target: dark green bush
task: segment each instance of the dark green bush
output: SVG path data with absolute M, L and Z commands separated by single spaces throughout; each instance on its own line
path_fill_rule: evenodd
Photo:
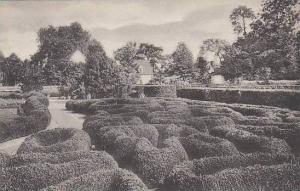
M 91 113 L 90 109 L 89 111 L 89 106 L 92 105 L 92 104 L 97 102 L 97 100 L 93 100 L 93 99 L 91 100 L 73 100 L 66 102 L 66 106 L 65 104 L 66 109 L 72 111 L 80 113 Z
M 94 171 L 100 170 L 106 167 L 106 165 L 98 165 L 100 164 L 86 159 L 81 159 L 83 160 L 78 160 L 70 162 L 58 164 L 40 163 L 33 163 L 28 165 L 15 167 L 11 167 L 2 169 L 2 175 L 4 178 L 3 185 L 1 182 L 1 190 L 6 191 L 18 190 L 21 191 L 37 190 L 56 184 L 73 177 L 79 176 L 86 173 Z
M 117 168 L 118 166 L 117 162 L 113 159 L 113 157 L 106 152 L 104 151 L 74 151 L 76 152 L 48 153 L 28 153 L 15 155 L 11 157 L 10 162 L 10 166 L 22 166 L 35 163 L 42 163 L 57 164 L 80 160 L 84 159 L 89 160 L 100 165 L 104 168 L 110 169 L 111 168 Z
M 9 165 L 11 158 L 7 153 L 3 152 L 0 151 L 0 168 L 7 167 L 5 166 Z
M 67 128 L 58 128 L 50 130 L 41 131 L 26 138 L 19 148 L 17 152 L 18 154 L 22 153 L 39 152 L 45 153 L 60 152 L 65 152 L 85 150 L 89 150 L 91 145 L 91 141 L 89 135 L 82 130 Z
M 216 136 L 227 139 L 232 142 L 236 146 L 239 151 L 247 153 L 256 152 L 265 152 L 276 153 L 289 154 L 291 151 L 291 149 L 284 140 L 275 138 L 273 137 L 259 136 L 249 132 L 248 131 L 238 130 L 234 127 L 228 126 L 220 126 L 210 130 L 210 134 L 214 136 Z
M 118 169 L 113 170 L 100 170 L 93 172 L 88 173 L 77 177 L 71 178 L 70 179 L 53 186 L 46 188 L 41 191 L 70 191 L 77 190 L 88 191 L 92 190 L 111 191 L 131 191 L 135 190 L 140 191 L 144 191 L 148 190 L 142 181 L 133 173 L 126 170 Z
M 187 159 L 187 155 L 186 152 L 177 138 L 172 137 L 164 141 L 163 148 L 159 149 L 153 146 L 147 139 L 143 138 L 138 141 L 136 145 L 132 162 L 132 167 L 139 177 L 141 177 L 144 182 L 150 187 L 156 187 L 163 183 L 165 176 L 172 170 L 173 166 Z
M 188 135 L 190 136 L 180 138 L 180 141 L 182 145 L 185 149 L 190 159 L 201 158 L 206 157 L 219 156 L 236 155 L 238 154 L 238 150 L 236 148 L 232 143 L 227 140 L 199 133 L 198 134 Z
M 107 126 L 100 129 L 94 134 L 98 135 L 92 140 L 98 150 L 104 150 L 111 154 L 118 162 L 122 165 L 130 163 L 133 153 L 136 144 L 139 139 L 143 137 L 148 139 L 155 147 L 158 141 L 158 133 L 155 127 L 147 124 L 142 125 L 138 125 L 116 126 Z
M 162 86 L 154 85 L 147 85 L 143 86 L 135 86 L 135 88 L 139 88 L 137 87 L 143 88 L 143 93 L 144 93 L 146 97 L 177 97 L 176 90 L 176 86 L 166 86 L 160 85 Z
M 257 165 L 264 165 L 263 169 L 264 168 L 268 168 L 268 166 L 281 164 L 286 162 L 290 162 L 293 160 L 293 156 L 289 155 L 276 155 L 264 153 L 251 153 L 251 154 L 216 157 L 211 157 L 193 160 L 184 162 L 174 167 L 172 171 L 168 176 L 165 181 L 165 190 L 176 191 L 184 191 L 215 190 L 260 190 L 258 189 L 251 189 L 247 188 L 241 189 L 239 186 L 235 187 L 231 185 L 231 182 L 238 181 L 239 176 L 233 177 L 234 176 L 224 177 L 224 182 L 226 177 L 228 185 L 233 187 L 228 188 L 223 185 L 220 187 L 215 187 L 211 188 L 212 184 L 211 180 L 215 180 L 215 186 L 219 185 L 215 176 L 217 177 L 225 171 L 229 172 L 233 169 L 232 171 L 239 170 L 245 167 L 249 167 Z M 257 169 L 257 178 L 261 178 L 263 180 L 267 177 L 262 177 L 263 173 L 260 169 Z M 282 176 L 279 170 L 270 177 Z M 257 186 L 261 186 L 267 182 L 262 181 L 260 182 L 255 182 Z
M 211 89 L 203 88 L 189 88 L 187 89 L 181 89 L 177 91 L 177 96 L 179 97 L 198 100 L 211 101 L 215 101 L 229 103 L 239 103 L 259 105 L 264 105 L 280 107 L 287 108 L 295 110 L 300 110 L 300 97 L 299 92 L 295 91 L 273 90 L 266 90 L 262 91 L 252 90 L 244 90 L 224 89 L 224 90 L 209 88 Z

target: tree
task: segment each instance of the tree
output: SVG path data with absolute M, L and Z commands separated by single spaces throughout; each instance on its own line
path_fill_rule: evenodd
M 200 48 L 200 52 L 199 55 L 203 55 L 207 52 L 211 52 L 216 56 L 217 56 L 221 64 L 223 57 L 224 51 L 227 46 L 229 46 L 229 44 L 226 40 L 218 39 L 208 39 L 204 41 L 203 40 L 203 44 Z
M 92 40 L 89 45 L 87 49 L 86 62 L 84 75 L 83 80 L 84 78 L 84 84 L 86 92 L 91 94 L 92 98 L 96 98 L 109 97 L 114 95 L 114 91 L 117 85 L 121 83 L 120 73 L 119 69 L 113 61 L 113 60 L 108 58 L 101 44 L 97 40 Z
M 252 9 L 245 6 L 239 6 L 233 10 L 230 16 L 230 19 L 234 29 L 234 31 L 238 34 L 244 33 L 243 34 L 244 38 L 247 34 L 247 31 L 249 27 L 249 23 L 250 23 L 255 19 L 255 15 Z
M 296 63 L 294 58 L 295 50 L 295 28 L 299 12 L 296 7 L 298 0 L 265 0 L 263 4 L 262 12 L 260 17 L 257 21 L 252 24 L 253 32 L 253 36 L 257 36 L 257 40 L 256 44 L 260 45 L 259 49 L 259 55 L 267 67 L 271 68 L 272 74 L 272 79 L 282 79 L 287 78 L 291 74 L 286 72 L 290 67 L 294 67 Z
M 193 56 L 191 52 L 185 44 L 185 43 L 180 42 L 182 43 L 178 43 L 177 47 L 173 54 L 171 55 L 172 63 L 171 67 L 169 70 L 169 74 L 179 76 L 179 78 L 180 78 L 185 81 L 191 78 L 193 70 Z
M 3 83 L 4 85 L 13 86 L 20 82 L 21 79 L 23 74 L 23 63 L 21 59 L 14 53 L 13 52 L 10 56 L 4 59 L 4 62 L 2 62 L 1 69 L 3 73 Z
M 67 85 L 66 76 L 64 76 L 65 70 L 69 69 L 70 59 L 73 53 L 78 50 L 84 54 L 86 54 L 87 46 L 90 40 L 90 34 L 82 28 L 79 23 L 75 22 L 68 26 L 61 26 L 57 27 L 49 26 L 45 28 L 41 28 L 38 33 L 39 48 L 38 52 L 34 56 L 33 61 L 40 65 L 43 65 L 43 70 L 45 79 L 45 83 L 51 85 Z
M 207 60 L 206 60 L 201 56 L 199 56 L 196 61 L 194 68 L 193 77 L 196 82 L 198 82 L 206 84 L 209 82 L 210 76 L 208 69 L 208 64 Z
M 137 60 L 142 58 L 140 57 L 146 58 L 151 65 L 152 65 L 154 72 L 154 74 L 157 74 L 159 69 L 157 65 L 157 64 L 161 59 L 162 61 L 162 53 L 163 49 L 152 44 L 147 43 L 143 43 L 139 44 L 135 42 L 128 42 L 124 47 L 117 49 L 114 53 L 114 59 L 121 65 L 123 69 L 127 74 L 127 76 L 131 78 L 131 84 L 133 83 L 134 84 L 138 82 L 139 78 L 138 74 L 140 71 L 139 72 L 140 67 L 136 61 Z
M 43 87 L 44 82 L 43 71 L 42 67 L 35 62 L 36 61 L 26 59 L 24 62 L 24 68 L 23 66 L 24 72 L 24 73 L 21 79 L 21 89 L 28 92 L 34 90 L 41 90 Z

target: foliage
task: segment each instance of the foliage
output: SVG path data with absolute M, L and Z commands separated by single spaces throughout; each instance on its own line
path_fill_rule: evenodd
M 179 42 L 176 49 L 171 56 L 171 62 L 170 67 L 168 70 L 169 75 L 173 76 L 171 75 L 180 76 L 178 77 L 184 80 L 187 80 L 191 78 L 193 70 L 193 56 L 191 52 L 188 48 L 185 43 L 181 42 L 180 44 Z
M 203 45 L 200 48 L 200 55 L 204 55 L 205 53 L 210 52 L 214 54 L 214 55 L 218 57 L 220 62 L 223 60 L 224 51 L 225 49 L 229 44 L 226 40 L 220 39 L 213 39 L 211 38 L 203 41 Z
M 96 98 L 107 97 L 113 96 L 116 85 L 120 84 L 122 79 L 119 77 L 120 70 L 112 60 L 108 58 L 101 44 L 98 41 L 94 40 L 89 44 L 87 51 L 85 70 L 83 80 L 84 78 L 84 82 L 85 88 L 87 93 L 90 93 L 92 98 Z
M 235 31 L 238 35 L 239 34 L 243 33 L 244 38 L 247 34 L 247 30 L 248 26 L 247 25 L 247 19 L 251 21 L 250 22 L 254 19 L 255 19 L 255 17 L 254 13 L 251 8 L 247 8 L 246 6 L 240 6 L 236 8 L 231 12 L 230 19 L 232 24 L 234 28 L 234 33 Z
M 12 53 L 9 57 L 5 58 L 4 59 L 1 63 L 1 60 L 0 63 L 1 70 L 3 73 L 3 77 L 2 81 L 3 85 L 13 86 L 17 84 L 21 81 L 24 70 L 22 69 L 24 69 L 22 60 L 14 53 Z
M 203 83 L 206 84 L 209 82 L 210 76 L 208 65 L 207 59 L 206 61 L 204 58 L 205 57 L 199 56 L 196 61 L 195 65 L 194 66 L 193 79 L 197 82 Z
M 68 26 L 61 26 L 57 27 L 49 26 L 45 28 L 41 28 L 38 33 L 39 48 L 38 52 L 34 56 L 34 61 L 40 65 L 42 65 L 44 78 L 47 85 L 57 85 L 61 84 L 66 85 L 67 83 L 66 79 L 64 79 L 68 77 L 65 74 L 66 70 L 70 69 L 70 59 L 73 53 L 78 50 L 84 54 L 86 54 L 88 42 L 90 41 L 90 34 L 82 28 L 79 23 L 75 22 Z

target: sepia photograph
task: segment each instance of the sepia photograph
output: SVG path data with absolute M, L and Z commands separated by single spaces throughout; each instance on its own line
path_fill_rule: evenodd
M 0 191 L 300 191 L 300 0 L 0 0 Z

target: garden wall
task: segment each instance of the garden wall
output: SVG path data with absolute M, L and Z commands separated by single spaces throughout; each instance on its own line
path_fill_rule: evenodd
M 177 96 L 179 97 L 197 100 L 210 101 L 222 102 L 229 103 L 238 103 L 258 105 L 262 105 L 273 106 L 292 109 L 295 110 L 300 110 L 300 91 L 286 90 L 240 90 L 232 89 L 210 88 L 186 88 L 177 90 Z

